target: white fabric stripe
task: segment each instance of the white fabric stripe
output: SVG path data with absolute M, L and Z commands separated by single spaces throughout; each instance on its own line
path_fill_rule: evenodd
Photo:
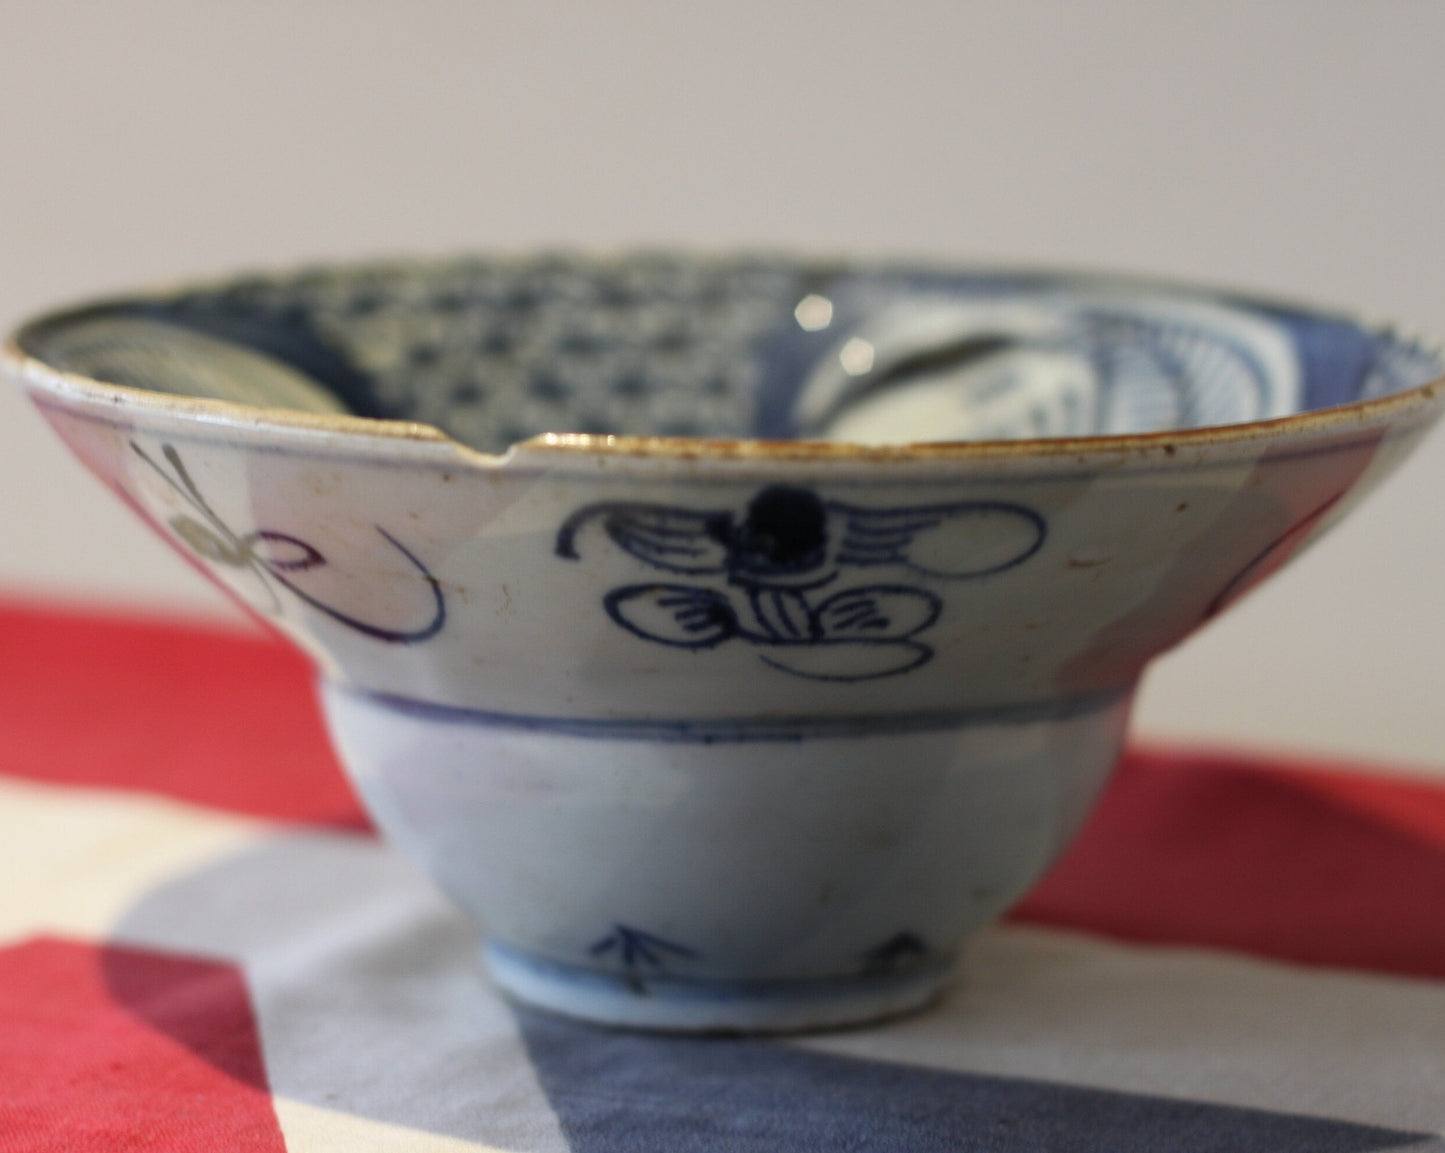
M 1222 952 L 1131 946 L 1081 934 L 1008 926 L 980 935 L 959 973 L 955 989 L 939 1009 L 872 1031 L 821 1035 L 802 1042 L 819 1050 L 933 1066 L 1330 1117 L 1388 1127 L 1445 1133 L 1445 983 L 1300 967 Z
M 44 932 L 93 939 L 103 938 L 124 911 L 166 878 L 200 867 L 256 839 L 266 825 L 157 797 L 127 792 L 50 785 L 0 777 L 0 879 L 0 944 Z
M 285 1143 L 289 1153 L 504 1153 L 498 1147 L 384 1123 L 275 1096 L 274 1105 Z

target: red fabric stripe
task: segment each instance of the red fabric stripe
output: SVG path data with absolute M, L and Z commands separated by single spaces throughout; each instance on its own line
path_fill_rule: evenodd
M 130 1153 L 225 1150 L 229 1153 L 286 1153 L 265 1078 L 258 1035 L 243 977 L 232 965 L 144 950 L 42 939 L 0 951 L 0 1149 L 7 1153 L 69 1153 L 76 1150 L 106 1150 Z
M 1297 764 L 1291 771 L 1301 787 L 1334 801 L 1337 805 L 1365 813 L 1399 830 L 1411 833 L 1435 844 L 1445 846 L 1445 789 L 1431 782 L 1413 782 L 1381 778 L 1377 772 L 1362 769 L 1359 775 L 1348 775 L 1343 766 L 1326 772 Z
M 1173 750 L 1134 750 L 1128 755 L 1077 843 L 1014 915 L 1021 920 L 1087 930 L 1144 942 L 1235 948 L 1287 960 L 1445 978 L 1445 785 L 1329 771 L 1312 764 Z M 0 609 L 0 771 L 48 781 L 145 790 L 245 814 L 358 828 L 367 824 L 327 744 L 312 698 L 309 668 L 277 638 L 10 605 Z
M 1445 788 L 1433 784 L 1302 769 L 1296 762 L 1282 768 L 1236 756 L 1135 750 L 1125 760 L 1076 843 L 1012 915 L 1019 920 L 1097 932 L 1148 943 L 1237 949 L 1301 963 L 1445 978 Z
M 334 758 L 314 705 L 309 664 L 294 649 L 272 635 L 19 605 L 0 606 L 0 772 L 51 782 L 148 791 L 251 816 L 355 828 L 370 827 Z

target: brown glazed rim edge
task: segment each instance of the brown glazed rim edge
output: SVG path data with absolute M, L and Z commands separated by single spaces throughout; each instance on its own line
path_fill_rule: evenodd
M 1179 449 L 1238 444 L 1281 437 L 1320 434 L 1382 422 L 1411 411 L 1427 409 L 1445 394 L 1445 374 L 1404 390 L 1381 397 L 1236 424 L 1109 435 L 1006 440 L 925 442 L 879 446 L 808 440 L 725 439 L 617 434 L 545 433 L 517 442 L 500 455 L 474 449 L 427 423 L 246 405 L 224 400 L 183 396 L 114 384 L 56 368 L 22 350 L 29 332 L 96 308 L 163 297 L 179 290 L 173 285 L 166 290 L 105 297 L 41 313 L 18 326 L 0 347 L 0 364 L 25 382 L 73 398 L 193 418 L 210 425 L 316 433 L 444 446 L 479 465 L 496 466 L 518 450 L 577 458 L 596 456 L 686 461 L 815 462 L 872 464 L 1130 453 L 1173 455 Z M 1258 299 L 1244 294 L 1160 278 L 999 266 L 967 266 L 967 271 L 1046 276 L 1064 283 L 1083 283 L 1198 295 L 1243 307 L 1278 307 L 1339 320 L 1380 336 L 1394 335 L 1395 327 L 1326 308 Z M 966 268 L 923 261 L 887 261 L 893 266 L 963 272 Z M 394 262 L 349 261 L 329 267 L 382 267 L 396 263 L 428 263 L 425 259 Z M 245 273 L 187 284 L 181 290 L 195 290 L 240 279 Z M 1418 337 L 1396 337 L 1413 344 L 1438 347 Z M 822 264 L 821 260 L 791 256 L 801 265 Z M 261 274 L 276 276 L 299 268 Z

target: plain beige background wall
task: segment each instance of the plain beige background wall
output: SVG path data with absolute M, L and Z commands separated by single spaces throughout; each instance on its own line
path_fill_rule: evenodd
M 0 2 L 0 319 L 70 298 L 238 266 L 420 250 L 680 244 L 879 252 L 1114 268 L 1212 281 L 1376 311 L 1439 332 L 1445 329 L 1445 4 L 1433 2 L 1109 3 L 731 3 L 724 5 L 517 2 Z M 1444 434 L 1440 435 L 1352 521 L 1288 573 L 1155 668 L 1138 717 L 1145 734 L 1321 751 L 1445 771 Z M 232 610 L 79 471 L 16 394 L 0 391 L 0 594 L 58 596 L 216 616 Z

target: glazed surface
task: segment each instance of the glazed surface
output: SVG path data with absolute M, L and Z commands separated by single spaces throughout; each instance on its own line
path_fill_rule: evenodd
M 361 266 L 258 278 L 87 309 L 34 326 L 21 337 L 25 351 L 58 369 L 148 390 L 323 413 L 335 412 L 432 424 L 467 446 L 494 453 L 541 433 L 576 433 L 718 438 L 816 439 L 868 444 L 1068 437 L 1164 431 L 1244 423 L 1398 393 L 1445 373 L 1438 353 L 1342 318 L 1132 281 L 886 267 L 802 265 L 784 260 L 633 256 L 612 260 L 553 257 Z
M 527 1002 L 602 1022 L 665 1029 L 798 1029 L 865 1020 L 917 1006 L 938 988 L 962 939 L 1022 893 L 1067 843 L 1121 748 L 1131 697 L 1146 664 L 1246 595 L 1349 513 L 1420 441 L 1445 404 L 1438 386 L 1364 404 L 1436 378 L 1441 366 L 1417 347 L 1340 320 L 1116 281 L 632 259 L 617 263 L 473 262 L 306 274 L 79 309 L 30 326 L 8 362 L 69 448 L 162 536 L 313 657 L 336 746 L 379 825 L 487 928 L 486 962 L 500 985 Z M 784 442 L 543 437 L 488 456 L 422 426 L 355 419 L 356 414 L 427 421 L 484 450 L 553 430 L 788 437 Z M 856 441 L 1009 440 L 868 450 Z

